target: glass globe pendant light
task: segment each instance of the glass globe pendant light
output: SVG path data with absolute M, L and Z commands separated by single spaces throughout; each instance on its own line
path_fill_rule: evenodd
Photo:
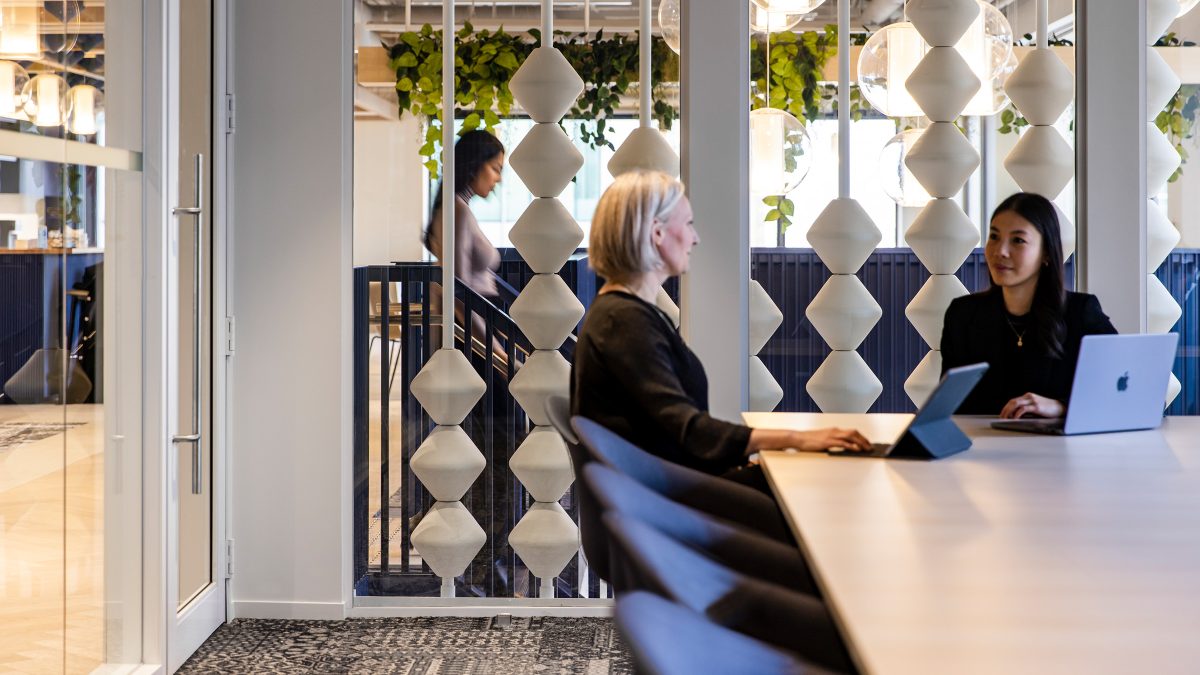
M 769 12 L 773 12 L 793 14 L 808 14 L 824 4 L 825 0 L 752 0 L 754 4 Z
M 23 90 L 24 110 L 29 120 L 38 126 L 45 127 L 59 126 L 63 124 L 65 109 L 65 100 L 66 82 L 62 77 L 52 73 L 40 73 L 31 78 L 26 84 Z
M 0 5 L 0 59 L 15 60 L 30 60 L 40 58 L 41 54 L 39 26 L 39 12 L 41 3 L 28 3 L 9 0 Z
M 0 116 L 12 119 L 23 117 L 23 90 L 29 78 L 26 70 L 16 62 L 10 61 L 0 61 Z
M 73 87 L 67 92 L 65 117 L 67 131 L 74 134 L 83 135 L 95 135 L 99 128 L 99 118 L 103 109 L 103 95 L 95 86 L 82 84 Z
M 763 94 L 764 107 L 750 111 L 750 159 L 749 176 L 751 193 L 760 196 L 786 195 L 796 188 L 805 178 L 812 163 L 812 153 L 811 140 L 802 122 L 789 112 L 770 106 L 771 65 L 770 60 L 770 33 L 763 39 L 767 50 L 765 65 L 765 90 Z
M 803 14 L 795 14 L 769 11 L 764 9 L 758 4 L 750 3 L 750 21 L 751 29 L 755 32 L 764 32 L 771 33 L 789 30 L 798 24 L 803 18 Z
M 668 47 L 677 54 L 680 54 L 681 46 L 681 30 L 680 26 L 681 14 L 680 0 L 661 0 L 658 12 L 658 17 L 661 34 Z
M 910 150 L 923 133 L 923 129 L 909 129 L 896 135 L 883 146 L 877 163 L 879 183 L 887 195 L 899 206 L 917 208 L 924 206 L 932 198 L 907 167 L 904 160 Z

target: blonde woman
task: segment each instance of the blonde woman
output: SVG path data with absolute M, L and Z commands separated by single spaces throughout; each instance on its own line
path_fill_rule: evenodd
M 572 413 L 597 421 L 632 443 L 667 460 L 769 491 L 760 469 L 748 466 L 750 455 L 762 449 L 794 448 L 810 452 L 836 447 L 857 450 L 869 449 L 869 442 L 855 430 L 829 429 L 804 432 L 755 429 L 717 419 L 708 414 L 708 382 L 701 362 L 685 343 L 669 318 L 654 304 L 664 280 L 687 272 L 691 249 L 700 242 L 693 225 L 691 206 L 679 181 L 659 172 L 634 172 L 621 175 L 600 199 L 592 223 L 589 245 L 589 265 L 606 281 L 584 319 L 574 357 L 571 394 Z

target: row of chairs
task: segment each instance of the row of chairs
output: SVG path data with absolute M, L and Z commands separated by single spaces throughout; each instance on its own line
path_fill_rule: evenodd
M 580 509 L 580 534 L 584 555 L 597 574 L 611 583 L 617 596 L 615 620 L 642 672 L 667 675 L 679 673 L 803 673 L 854 672 L 854 667 L 807 565 L 774 500 L 752 488 L 668 462 L 637 447 L 592 420 L 569 416 L 569 403 L 564 397 L 551 397 L 545 404 L 550 420 L 566 441 L 577 478 L 576 493 Z

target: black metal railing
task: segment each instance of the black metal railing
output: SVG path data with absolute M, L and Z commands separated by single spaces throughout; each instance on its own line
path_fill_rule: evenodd
M 357 268 L 354 272 L 355 310 L 355 495 L 354 512 L 355 552 L 354 581 L 359 595 L 437 596 L 440 583 L 412 548 L 411 531 L 433 500 L 412 473 L 410 459 L 435 425 L 412 395 L 411 381 L 440 345 L 440 267 L 422 262 Z M 533 501 L 509 470 L 508 461 L 529 432 L 529 420 L 508 391 L 508 384 L 533 347 L 501 306 L 508 307 L 518 291 L 506 286 L 494 303 L 461 284 L 456 284 L 456 348 L 463 351 L 487 385 L 487 392 L 461 425 L 486 458 L 486 467 L 462 501 L 488 535 L 484 546 L 455 586 L 457 595 L 487 597 L 534 597 L 537 592 L 531 575 L 507 543 L 508 535 Z M 575 559 L 557 579 L 556 595 L 563 598 L 580 595 Z M 577 519 L 571 490 L 559 503 Z M 574 335 L 561 347 L 565 358 L 570 359 L 574 349 Z M 371 509 L 371 494 L 377 495 L 379 509 Z M 595 598 L 596 579 L 585 586 Z M 378 396 L 372 396 L 372 377 L 377 379 Z M 372 358 L 379 366 L 372 376 Z M 372 471 L 372 454 L 379 465 Z

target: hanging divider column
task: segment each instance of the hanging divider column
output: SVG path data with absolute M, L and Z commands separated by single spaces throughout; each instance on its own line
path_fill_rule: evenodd
M 811 246 L 833 274 L 806 309 L 806 315 L 833 350 L 809 380 L 806 389 L 823 412 L 865 413 L 882 392 L 882 384 L 856 350 L 882 315 L 882 309 L 855 274 L 859 270 L 882 239 L 881 232 L 858 202 L 850 197 L 850 181 L 849 0 L 839 0 L 838 49 L 839 197 L 830 202 L 811 227 L 808 236 Z
M 454 578 L 460 576 L 486 541 L 486 534 L 459 500 L 486 466 L 486 460 L 460 425 L 486 391 L 486 385 L 463 353 L 454 348 L 454 233 L 455 196 L 454 191 L 454 1 L 445 1 L 443 14 L 442 199 L 443 275 L 442 346 L 412 380 L 412 393 L 438 425 L 413 455 L 411 465 L 415 475 L 437 500 L 411 534 L 413 546 L 441 581 L 441 596 L 455 596 Z
M 1153 46 L 1168 28 L 1179 12 L 1180 6 L 1177 0 L 1150 0 L 1147 4 L 1147 57 L 1146 61 L 1147 151 L 1147 195 L 1151 196 L 1147 212 L 1147 328 L 1149 333 L 1165 333 L 1170 331 L 1182 316 L 1182 309 L 1154 273 L 1180 241 L 1180 233 L 1168 218 L 1162 207 L 1152 197 L 1164 191 L 1170 177 L 1181 165 L 1181 157 L 1170 141 L 1154 122 L 1180 88 L 1180 79 Z M 1172 372 L 1165 401 L 1168 406 L 1181 392 L 1181 384 Z
M 510 533 L 509 544 L 540 582 L 540 597 L 554 598 L 554 580 L 579 548 L 577 526 L 557 502 L 574 479 L 568 453 L 562 439 L 553 429 L 543 406 L 550 395 L 568 395 L 570 367 L 558 350 L 584 314 L 584 308 L 557 273 L 582 240 L 582 230 L 557 198 L 585 161 L 558 123 L 583 91 L 583 81 L 553 44 L 553 2 L 542 0 L 541 41 L 511 79 L 510 87 L 515 99 L 536 123 L 510 156 L 510 164 L 535 199 L 514 226 L 510 239 L 536 274 L 511 306 L 511 316 L 536 349 L 510 383 L 510 391 L 535 426 L 510 460 L 510 467 L 536 501 Z
M 954 199 L 981 162 L 978 153 L 957 127 L 955 121 L 978 91 L 982 84 L 969 65 L 954 47 L 981 11 L 975 0 L 911 0 L 907 6 L 908 17 L 922 37 L 931 47 L 906 81 L 908 92 L 932 122 L 914 144 L 904 164 L 932 197 L 905 234 L 910 247 L 932 275 L 906 308 L 906 316 L 931 349 L 905 382 L 905 392 L 916 405 L 922 405 L 939 381 L 941 368 L 940 345 L 945 312 L 952 300 L 969 292 L 954 274 L 978 241 L 978 231 Z

